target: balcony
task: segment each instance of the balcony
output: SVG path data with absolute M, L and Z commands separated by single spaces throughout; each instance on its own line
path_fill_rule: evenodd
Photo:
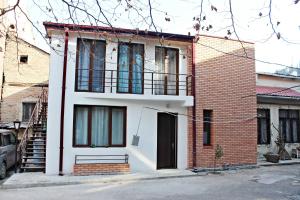
M 76 69 L 75 92 L 85 92 L 84 96 L 94 98 L 110 98 L 142 100 L 160 101 L 164 101 L 168 102 L 173 101 L 180 101 L 187 106 L 191 105 L 193 100 L 192 93 L 192 76 L 185 74 L 159 73 L 161 72 L 147 71 L 142 72 L 134 71 L 134 72 L 115 70 L 106 70 Z

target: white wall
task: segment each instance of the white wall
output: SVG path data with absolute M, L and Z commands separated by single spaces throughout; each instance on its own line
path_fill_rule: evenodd
M 271 141 L 269 145 L 258 145 L 258 158 L 260 159 L 264 158 L 263 155 L 264 154 L 268 152 L 276 152 L 277 154 L 278 148 L 275 142 L 278 135 L 278 133 L 274 127 L 272 126 L 272 122 L 277 129 L 279 126 L 279 109 L 295 109 L 300 111 L 300 106 L 281 105 L 271 104 L 258 104 L 258 108 L 270 109 L 270 124 L 271 126 L 270 131 L 271 137 Z M 289 154 L 291 155 L 291 151 L 300 145 L 300 143 L 286 143 L 285 147 Z
M 81 92 L 83 93 L 74 92 L 75 80 L 76 42 L 77 40 L 76 35 L 71 34 L 69 38 L 69 46 L 66 90 L 64 134 L 64 163 L 63 172 L 71 174 L 76 154 L 98 155 L 101 154 L 129 154 L 129 163 L 132 171 L 144 171 L 156 169 L 157 144 L 157 111 L 148 109 L 144 109 L 139 133 L 140 137 L 140 144 L 136 147 L 131 145 L 133 135 L 136 133 L 140 112 L 144 106 L 150 106 L 165 111 L 184 114 L 188 114 L 185 106 L 186 101 L 192 102 L 192 97 L 185 97 L 185 91 L 181 92 L 179 97 L 167 98 L 161 95 L 161 100 L 152 101 L 152 95 L 146 90 L 143 99 L 137 98 L 141 95 L 137 95 L 135 99 L 119 99 L 118 96 L 124 94 L 112 94 L 108 93 L 104 94 L 99 93 L 91 95 L 91 93 Z M 73 126 L 73 112 L 74 104 L 98 105 L 117 106 L 127 106 L 127 146 L 124 148 L 72 148 Z M 49 88 L 47 134 L 47 147 L 46 174 L 58 174 L 59 156 L 60 113 L 63 60 L 62 53 L 58 54 L 53 51 L 51 52 L 50 67 Z M 178 133 L 177 168 L 182 169 L 187 168 L 187 139 L 188 129 L 187 125 L 188 121 L 187 117 L 183 116 L 178 116 Z M 131 41 L 145 44 L 145 69 L 154 69 L 155 45 L 161 45 L 148 41 L 145 40 L 141 41 Z M 107 41 L 106 52 L 106 69 L 117 69 L 117 51 L 113 51 L 113 48 L 117 49 L 117 43 Z M 181 55 L 187 51 L 186 46 L 177 46 L 180 50 L 180 73 L 186 73 L 187 59 L 183 59 Z M 64 46 L 62 38 L 52 35 L 52 46 L 62 52 Z M 91 36 L 85 35 L 86 39 Z

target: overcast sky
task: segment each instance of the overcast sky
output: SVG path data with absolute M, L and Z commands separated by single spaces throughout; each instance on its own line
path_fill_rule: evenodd
M 278 40 L 275 34 L 270 38 L 272 31 L 268 17 L 269 9 L 269 0 L 252 0 L 246 1 L 236 0 L 232 0 L 232 8 L 237 32 L 241 40 L 255 42 L 256 52 L 256 58 L 265 61 L 279 63 L 290 66 L 297 66 L 300 62 L 300 3 L 294 5 L 294 0 L 273 0 L 272 11 L 272 20 L 276 29 L 286 41 L 282 39 Z M 159 31 L 186 34 L 189 32 L 195 34 L 193 17 L 199 17 L 200 11 L 200 0 L 152 0 L 154 22 Z M 207 25 L 211 24 L 213 28 L 208 31 L 201 31 L 200 33 L 225 37 L 228 29 L 232 31 L 230 17 L 228 0 L 204 0 L 203 11 L 202 16 L 206 16 L 206 20 L 201 25 Z M 116 15 L 114 16 L 107 14 L 113 25 L 117 27 L 130 28 L 148 29 L 148 27 L 134 11 L 125 11 L 124 6 L 119 6 L 116 10 Z M 47 14 L 41 10 L 46 10 L 48 0 L 26 0 L 27 11 L 31 18 L 40 29 L 44 32 L 42 21 L 55 21 L 50 10 Z M 70 23 L 71 21 L 67 20 L 68 16 L 67 7 L 62 4 L 60 0 L 50 0 L 59 22 Z M 148 0 L 132 0 L 129 2 L 137 2 L 138 7 L 141 8 L 140 13 L 145 16 L 149 15 Z M 105 13 L 111 13 L 118 0 L 105 0 L 100 2 Z M 259 62 L 256 62 L 257 71 L 266 71 L 271 72 L 275 69 L 282 68 L 275 65 L 270 65 Z M 94 0 L 85 0 L 87 8 L 90 12 L 98 13 L 99 11 Z M 46 48 L 43 41 L 36 31 L 34 31 L 36 42 Z M 77 16 L 79 23 L 88 23 L 88 19 L 81 15 Z M 217 8 L 217 12 L 211 10 L 211 4 Z M 165 18 L 170 18 L 170 21 L 166 21 Z M 233 34 L 230 38 L 236 38 Z M 258 16 L 261 12 L 262 17 Z M 280 22 L 278 26 L 276 22 Z

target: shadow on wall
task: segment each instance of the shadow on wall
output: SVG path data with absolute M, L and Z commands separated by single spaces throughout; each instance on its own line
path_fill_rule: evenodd
M 205 56 L 196 58 L 196 110 L 197 120 L 196 124 L 197 130 L 196 136 L 197 156 L 197 166 L 202 167 L 214 167 L 215 149 L 218 143 L 223 149 L 225 155 L 216 163 L 220 166 L 226 164 L 233 165 L 256 164 L 257 142 L 257 121 L 256 117 L 257 113 L 256 92 L 256 85 L 255 62 L 253 59 L 245 58 L 244 49 L 240 47 L 241 43 L 232 41 L 226 45 L 217 47 L 223 43 L 216 44 L 212 40 L 212 43 L 205 46 L 198 46 L 196 51 L 205 52 Z M 212 116 L 210 142 L 206 145 L 203 144 L 203 110 L 212 110 Z M 252 44 L 246 44 L 245 48 L 248 57 L 254 58 L 254 49 Z M 207 47 L 208 46 L 213 47 L 216 45 L 215 49 Z M 215 50 L 220 48 L 220 51 Z

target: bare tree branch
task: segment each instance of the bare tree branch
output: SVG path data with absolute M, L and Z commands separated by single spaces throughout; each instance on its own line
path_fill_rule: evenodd
M 19 4 L 20 0 L 17 0 L 16 4 L 11 7 L 9 7 L 5 9 L 0 9 L 0 16 L 2 16 L 7 13 L 11 11 L 14 11 L 15 9 Z
M 151 23 L 149 27 L 149 29 L 150 29 L 152 25 L 157 33 L 158 31 L 156 25 L 155 25 L 152 13 L 152 7 L 151 0 L 148 0 L 149 10 L 150 15 Z
M 245 56 L 248 57 L 247 54 L 247 52 L 242 41 L 240 39 L 237 33 L 235 26 L 234 17 L 232 9 L 232 5 L 231 0 L 229 0 L 229 6 L 231 17 L 231 21 L 233 30 L 235 34 L 243 49 Z

